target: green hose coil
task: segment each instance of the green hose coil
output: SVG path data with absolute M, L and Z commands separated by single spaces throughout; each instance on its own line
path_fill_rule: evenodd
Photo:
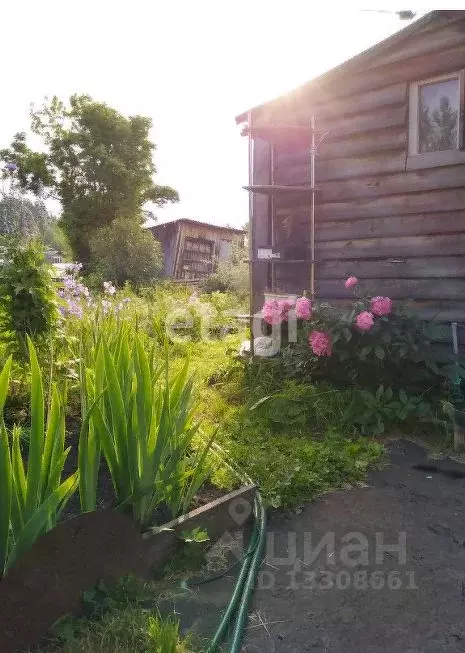
M 229 653 L 238 653 L 240 650 L 245 628 L 249 607 L 262 559 L 266 538 L 266 513 L 261 496 L 257 491 L 254 503 L 255 524 L 252 536 L 237 580 L 230 600 L 222 619 L 206 653 L 216 653 L 219 647 L 224 640 L 230 626 L 234 628 Z

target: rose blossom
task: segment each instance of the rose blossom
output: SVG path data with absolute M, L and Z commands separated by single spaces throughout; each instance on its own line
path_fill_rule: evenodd
M 267 324 L 276 325 L 288 320 L 288 313 L 291 308 L 293 308 L 293 303 L 289 300 L 266 300 L 262 309 L 262 317 Z
M 264 320 L 267 324 L 274 325 L 280 324 L 282 320 L 282 312 L 281 308 L 276 300 L 267 300 L 264 304 L 262 310 L 262 315 Z
M 288 315 L 289 311 L 290 310 L 295 307 L 294 306 L 293 302 L 289 300 L 278 300 L 278 304 L 279 308 L 281 311 L 282 320 L 285 321 L 289 320 L 288 319 Z
M 375 315 L 380 317 L 385 316 L 390 314 L 392 310 L 392 300 L 387 297 L 378 296 L 372 298 L 371 303 L 371 312 Z
M 318 331 L 312 331 L 309 335 L 309 344 L 314 354 L 318 356 L 331 356 L 332 352 L 332 346 L 331 339 L 330 335 L 324 332 Z
M 307 297 L 301 297 L 296 300 L 295 309 L 295 314 L 298 319 L 309 320 L 312 314 L 312 303 Z
M 354 276 L 350 276 L 345 282 L 345 284 L 344 284 L 346 289 L 349 289 L 353 287 L 358 284 L 358 278 Z
M 367 311 L 362 311 L 356 318 L 356 323 L 358 328 L 362 331 L 367 331 L 371 329 L 374 323 L 374 318 L 372 313 Z

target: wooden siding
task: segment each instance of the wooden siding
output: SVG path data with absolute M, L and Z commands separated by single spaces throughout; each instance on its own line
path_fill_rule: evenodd
M 179 220 L 163 225 L 157 225 L 151 229 L 155 237 L 161 241 L 164 253 L 165 267 L 165 275 L 171 278 L 188 281 L 198 281 L 209 276 L 215 270 L 221 254 L 221 244 L 224 239 L 227 243 L 242 242 L 245 234 L 236 230 L 230 230 L 187 220 Z
M 465 68 L 465 12 L 445 12 L 443 16 L 429 23 L 404 42 L 365 62 L 363 68 L 347 65 L 348 72 L 340 71 L 304 88 L 282 101 L 275 101 L 253 112 L 253 122 L 268 121 L 308 125 L 312 112 L 317 114 L 317 128 L 328 132 L 319 148 L 316 164 L 317 201 L 316 216 L 316 293 L 321 298 L 340 301 L 350 296 L 341 283 L 347 275 L 356 275 L 370 292 L 416 302 L 423 315 L 442 320 L 463 320 L 465 316 L 465 153 L 458 153 L 455 161 L 449 166 L 440 161 L 420 165 L 408 155 L 409 82 Z M 296 242 L 301 246 L 309 246 L 309 204 L 308 200 L 279 197 L 275 201 L 274 234 L 282 236 L 274 242 L 281 245 Z M 275 184 L 298 185 L 309 183 L 309 152 L 302 147 L 280 143 L 273 146 L 273 176 Z M 276 292 L 299 293 L 308 288 L 308 264 L 274 263 Z M 263 148 L 255 148 L 254 167 L 262 170 L 270 165 Z M 269 245 L 271 229 L 255 225 L 255 232 L 260 235 L 257 247 Z M 254 275 L 254 292 L 257 296 L 268 287 L 261 263 L 261 276 Z M 264 223 L 271 218 L 263 206 L 267 199 L 261 199 L 261 212 L 254 214 L 254 221 Z

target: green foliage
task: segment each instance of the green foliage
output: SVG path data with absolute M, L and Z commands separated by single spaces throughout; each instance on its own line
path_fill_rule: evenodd
M 24 134 L 16 135 L 11 147 L 0 153 L 2 159 L 18 164 L 20 181 L 24 188 L 37 192 L 42 185 L 61 202 L 63 211 L 61 221 L 76 258 L 88 268 L 90 264 L 89 240 L 95 231 L 110 224 L 118 217 L 126 217 L 140 224 L 143 205 L 147 202 L 153 202 L 159 206 L 178 199 L 178 195 L 171 187 L 154 185 L 153 175 L 157 172 L 152 159 L 154 145 L 149 141 L 150 119 L 140 116 L 126 117 L 104 103 L 96 102 L 86 95 L 72 95 L 67 105 L 55 97 L 31 113 L 33 133 L 41 137 L 48 150 L 46 154 L 32 152 L 26 145 Z
M 189 531 L 183 531 L 179 534 L 182 540 L 187 543 L 203 543 L 210 540 L 209 539 L 207 530 L 197 527 Z
M 347 390 L 350 396 L 347 419 L 365 433 L 378 434 L 400 427 L 411 430 L 428 422 L 442 428 L 447 425 L 437 415 L 439 402 L 449 397 L 451 386 L 460 378 L 465 378 L 465 368 L 463 361 L 435 346 L 447 339 L 448 333 L 444 326 L 422 319 L 405 305 L 396 306 L 386 315 L 378 317 L 371 313 L 371 301 L 369 297 L 356 297 L 348 308 L 342 309 L 327 303 L 313 302 L 311 319 L 297 321 L 297 342 L 288 342 L 288 322 L 273 327 L 276 338 L 276 329 L 281 329 L 282 345 L 276 357 L 251 362 L 251 375 L 267 379 L 268 387 L 275 388 L 290 379 L 305 384 L 326 382 L 335 388 Z M 317 355 L 309 344 L 309 336 L 315 331 L 325 333 L 331 341 L 331 355 Z M 365 312 L 364 317 L 373 322 L 364 330 L 360 330 L 356 318 Z
M 61 653 L 139 653 L 189 653 L 189 643 L 186 639 L 182 639 L 179 632 L 179 622 L 173 617 L 163 618 L 150 610 L 144 609 L 136 605 L 129 604 L 124 607 L 107 611 L 100 620 L 88 620 L 73 624 L 74 628 L 68 627 L 66 630 L 62 627 L 57 649 L 51 649 Z
M 232 248 L 231 255 L 228 260 L 219 261 L 217 268 L 213 274 L 203 281 L 201 287 L 204 292 L 211 293 L 217 291 L 224 293 L 233 293 L 241 300 L 247 299 L 249 292 L 249 265 L 246 261 L 248 254 L 246 248 L 235 242 Z
M 46 154 L 39 152 L 35 152 L 28 147 L 26 141 L 26 135 L 23 131 L 14 135 L 10 148 L 0 149 L 0 159 L 6 163 L 10 163 L 14 164 L 18 167 L 16 173 L 20 187 L 37 195 L 40 195 L 44 187 L 52 186 L 54 182 L 54 178 L 49 166 L 48 158 Z M 9 173 L 4 172 L 2 176 L 9 176 Z
M 266 366 L 258 374 L 254 365 L 235 356 L 243 334 L 238 334 L 210 343 L 191 343 L 184 345 L 200 378 L 198 413 L 202 418 L 202 428 L 208 433 L 217 429 L 217 440 L 226 452 L 226 456 L 233 461 L 257 483 L 267 503 L 276 507 L 292 508 L 311 499 L 320 492 L 363 479 L 367 469 L 382 457 L 383 446 L 366 437 L 359 437 L 357 429 L 346 422 L 345 413 L 351 402 L 351 395 L 324 383 L 301 387 L 300 383 L 276 383 Z M 215 456 L 216 465 L 211 480 L 220 487 L 231 488 L 237 480 L 226 467 L 219 465 Z
M 51 220 L 46 226 L 41 234 L 41 238 L 46 246 L 57 250 L 66 261 L 73 261 L 73 254 L 67 237 L 58 220 Z
M 53 219 L 46 209 L 42 202 L 34 202 L 23 197 L 5 194 L 0 201 L 0 235 L 7 236 L 12 240 L 23 241 L 33 237 L 42 238 L 53 222 Z
M 21 429 L 15 426 L 9 438 L 3 419 L 3 411 L 8 389 L 11 364 L 11 357 L 7 362 L 0 375 L 0 576 L 8 570 L 20 555 L 29 550 L 39 535 L 54 526 L 59 515 L 78 486 L 78 473 L 74 473 L 65 480 L 61 480 L 69 448 L 65 450 L 65 409 L 63 400 L 56 387 L 52 385 L 46 421 L 42 377 L 32 340 L 28 340 L 31 369 L 31 420 L 26 468 L 24 464 L 20 443 Z
M 402 389 L 394 391 L 390 388 L 380 385 L 375 393 L 368 390 L 355 389 L 353 393 L 353 400 L 346 413 L 346 420 L 360 427 L 363 433 L 378 435 L 388 432 L 401 424 L 410 431 L 414 431 L 420 422 L 433 422 L 436 418 L 433 412 L 431 402 L 426 401 L 419 395 L 409 395 Z
M 110 225 L 101 228 L 91 236 L 89 244 L 94 270 L 102 282 L 106 280 L 112 280 L 120 287 L 127 281 L 136 288 L 142 285 L 149 285 L 162 276 L 163 266 L 163 256 L 160 243 L 153 236 L 149 230 L 144 230 L 139 223 L 119 216 Z
M 206 457 L 211 442 L 191 454 L 192 440 L 198 429 L 192 418 L 192 380 L 189 376 L 187 362 L 178 374 L 170 378 L 167 352 L 163 363 L 154 363 L 154 351 L 147 353 L 138 335 L 122 325 L 111 340 L 101 335 L 97 339 L 92 363 L 82 378 L 82 383 L 86 407 L 92 406 L 87 433 L 81 443 L 80 459 L 81 471 L 81 501 L 84 509 L 92 509 L 95 504 L 95 473 L 101 448 L 111 475 L 117 504 L 122 508 L 131 507 L 134 518 L 143 528 L 152 524 L 155 510 L 162 504 L 167 505 L 174 516 L 185 511 L 209 473 Z
M 38 344 L 51 335 L 56 327 L 57 315 L 54 286 L 50 273 L 50 266 L 46 263 L 42 248 L 39 244 L 32 241 L 26 244 L 16 247 L 6 255 L 7 259 L 6 263 L 0 267 L 0 330 L 3 341 L 9 343 L 24 353 L 26 352 L 26 337 L 30 335 Z

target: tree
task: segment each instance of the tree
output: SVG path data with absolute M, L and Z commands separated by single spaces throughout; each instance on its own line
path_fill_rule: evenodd
M 456 147 L 457 139 L 458 111 L 451 106 L 450 98 L 446 95 L 442 95 L 439 101 L 439 107 L 435 109 L 430 114 L 430 109 L 420 96 L 419 111 L 419 142 L 420 152 L 438 151 L 452 149 Z
M 437 150 L 441 150 L 454 149 L 457 145 L 457 133 L 458 111 L 452 108 L 449 96 L 442 96 L 440 99 L 440 104 L 439 108 L 433 111 L 432 118 L 436 126 L 437 135 L 436 140 Z
M 13 194 L 0 194 L 0 235 L 5 236 L 10 236 L 19 240 L 26 240 L 32 237 L 42 237 L 49 225 L 53 220 L 43 203 L 35 202 Z
M 55 97 L 40 109 L 31 111 L 32 131 L 41 137 L 47 148 L 47 153 L 36 153 L 28 148 L 24 134 L 16 135 L 10 148 L 0 151 L 0 159 L 17 163 L 22 187 L 37 193 L 40 186 L 62 202 L 61 224 L 68 237 L 75 256 L 88 270 L 93 268 L 89 243 L 96 231 L 110 225 L 117 218 L 124 218 L 140 225 L 144 203 L 152 202 L 159 206 L 178 199 L 178 193 L 170 187 L 156 185 L 153 180 L 156 170 L 152 157 L 155 146 L 149 141 L 150 119 L 142 116 L 126 117 L 104 103 L 97 102 L 87 95 L 72 95 L 67 105 Z
M 155 240 L 151 232 L 143 229 L 137 222 L 120 217 L 114 220 L 111 225 L 103 227 L 93 234 L 90 240 L 90 249 L 95 271 L 101 281 L 110 280 L 121 286 L 127 281 L 137 287 L 145 284 L 149 284 L 161 276 L 163 268 L 163 259 L 160 241 Z

